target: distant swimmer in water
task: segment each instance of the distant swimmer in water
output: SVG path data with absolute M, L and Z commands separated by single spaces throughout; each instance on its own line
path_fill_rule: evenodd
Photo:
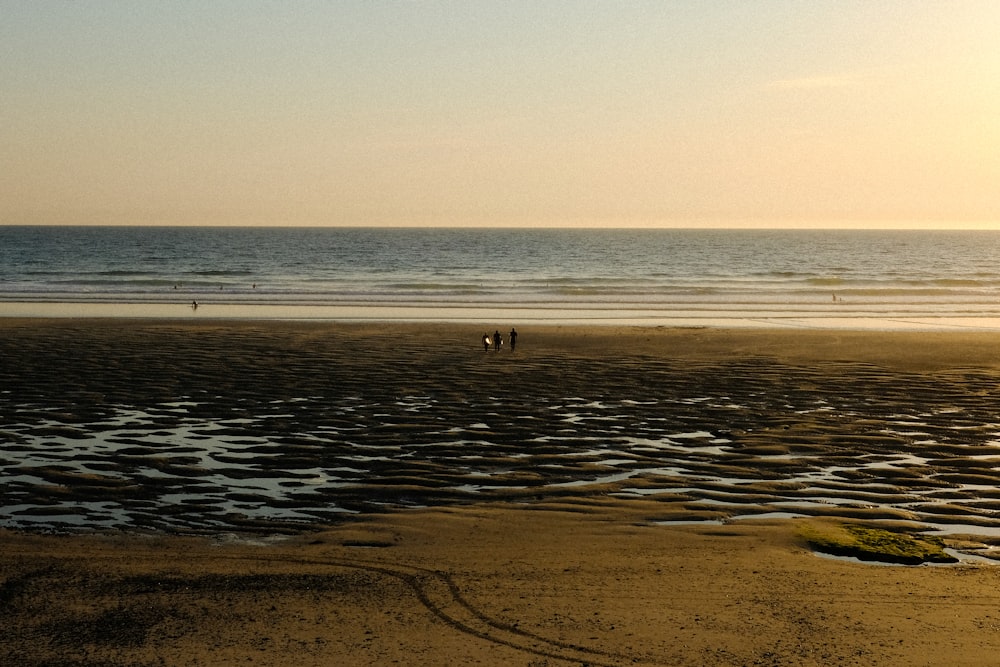
M 196 300 L 193 300 L 191 306 L 192 310 L 197 310 L 199 304 L 198 304 Z

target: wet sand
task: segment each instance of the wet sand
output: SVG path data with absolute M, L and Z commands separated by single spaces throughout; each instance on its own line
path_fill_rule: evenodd
M 0 533 L 0 609 L 6 630 L 0 648 L 18 664 L 426 664 L 941 664 L 991 664 L 999 646 L 996 566 L 969 562 L 953 566 L 891 567 L 830 559 L 811 552 L 801 534 L 808 523 L 851 520 L 911 530 L 938 529 L 954 548 L 992 558 L 999 500 L 1000 420 L 992 397 L 1000 374 L 1000 340 L 988 333 L 521 327 L 517 351 L 483 352 L 479 339 L 486 327 L 439 325 L 0 319 L 1 521 L 13 530 Z

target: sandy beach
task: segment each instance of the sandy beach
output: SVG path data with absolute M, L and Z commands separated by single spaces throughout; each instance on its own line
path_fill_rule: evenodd
M 0 544 L 0 664 L 164 665 L 441 665 L 750 665 L 993 664 L 1000 644 L 995 541 L 1000 540 L 997 414 L 993 397 L 1000 371 L 1000 341 L 994 333 L 749 330 L 715 328 L 521 327 L 516 351 L 484 352 L 479 337 L 500 325 L 140 320 L 54 320 L 4 318 L 0 320 L 0 468 L 3 472 Z M 934 528 L 965 561 L 952 565 L 893 566 L 820 556 L 806 539 L 813 530 L 847 521 L 912 532 Z

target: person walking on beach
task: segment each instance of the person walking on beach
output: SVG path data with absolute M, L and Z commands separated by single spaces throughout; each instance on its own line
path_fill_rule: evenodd
M 484 333 L 482 337 L 482 341 L 484 349 L 484 352 L 488 352 L 490 344 L 490 339 L 488 333 Z
M 494 334 L 494 343 L 495 349 L 498 353 L 500 351 L 502 344 L 502 337 L 498 329 Z
M 514 351 L 516 346 L 517 334 L 516 330 L 512 327 L 511 332 L 510 330 L 509 336 L 510 348 L 512 352 Z

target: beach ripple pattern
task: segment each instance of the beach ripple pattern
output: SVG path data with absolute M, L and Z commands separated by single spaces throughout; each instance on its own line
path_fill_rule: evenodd
M 651 503 L 650 520 L 727 522 L 749 517 L 827 516 L 914 521 L 941 530 L 990 535 L 1000 533 L 1000 412 L 992 395 L 998 377 L 985 370 L 902 373 L 864 364 L 830 362 L 808 368 L 752 357 L 700 363 L 647 356 L 572 356 L 569 352 L 485 354 L 471 346 L 422 338 L 412 346 L 380 339 L 377 332 L 347 337 L 261 327 L 179 334 L 166 325 L 133 328 L 123 346 L 120 335 L 64 324 L 57 327 L 12 329 L 0 343 L 0 526 L 53 531 L 88 529 L 147 529 L 172 532 L 292 533 L 367 512 L 490 501 L 571 507 L 632 500 Z

